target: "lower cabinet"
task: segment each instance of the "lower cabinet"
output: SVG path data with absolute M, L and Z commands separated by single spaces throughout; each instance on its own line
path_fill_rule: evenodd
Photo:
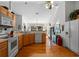
M 42 43 L 46 43 L 46 33 L 42 33 Z
M 35 33 L 31 33 L 24 35 L 23 45 L 25 45 L 23 46 L 31 44 L 35 43 Z
M 8 41 L 7 41 L 0 43 L 0 57 L 7 57 L 8 55 Z
M 20 35 L 18 38 L 18 43 L 19 41 L 18 45 L 18 47 L 20 50 L 23 46 L 23 35 Z
M 26 46 L 27 45 L 36 43 L 36 39 L 35 41 L 36 37 L 35 39 L 36 34 L 34 33 L 29 33 L 24 35 L 21 37 L 20 35 L 19 40 L 19 47 L 20 49 L 23 45 Z M 46 43 L 46 33 L 41 33 L 41 39 L 40 43 Z M 39 39 L 38 37 L 37 39 Z M 22 39 L 22 37 L 23 37 L 23 38 Z
M 35 33 L 31 33 L 30 36 L 30 43 L 33 44 L 35 43 Z

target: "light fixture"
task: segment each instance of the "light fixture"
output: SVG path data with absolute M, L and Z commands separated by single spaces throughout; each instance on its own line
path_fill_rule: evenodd
M 27 5 L 27 2 L 25 0 L 25 5 Z
M 35 14 L 38 15 L 40 13 L 36 12 Z
M 46 1 L 45 6 L 47 9 L 52 9 L 53 7 L 53 1 Z

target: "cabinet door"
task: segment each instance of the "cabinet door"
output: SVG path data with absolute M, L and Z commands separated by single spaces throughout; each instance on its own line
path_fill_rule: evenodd
M 33 43 L 35 43 L 35 33 L 32 34 L 33 38 Z
M 46 43 L 46 33 L 42 33 L 42 43 Z
M 30 44 L 36 43 L 35 42 L 35 35 L 36 34 L 32 33 L 30 35 Z
M 19 37 L 18 43 L 18 47 L 20 50 L 21 46 L 21 39 Z
M 12 20 L 13 13 L 12 15 L 12 13 L 8 11 L 8 17 Z
M 19 41 L 18 39 L 19 44 L 19 48 L 20 50 L 23 46 L 23 37 L 22 36 L 23 35 L 19 36 Z
M 27 45 L 30 44 L 30 34 L 26 34 L 25 36 L 24 34 L 24 38 L 23 45 Z
M 8 14 L 8 10 L 4 9 L 6 8 L 0 7 L 0 13 L 4 14 L 6 17 Z
M 3 47 L 5 48 L 0 49 L 0 57 L 7 57 L 8 55 L 8 47 Z
M 0 43 L 0 57 L 7 57 L 8 55 L 8 41 L 7 41 Z

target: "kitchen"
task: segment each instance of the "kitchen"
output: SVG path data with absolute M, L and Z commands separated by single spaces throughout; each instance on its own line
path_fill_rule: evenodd
M 67 26 L 66 27 L 67 23 L 65 26 L 66 21 L 65 23 L 65 16 L 67 15 L 65 15 L 67 11 L 70 11 L 70 9 L 66 11 L 65 12 L 65 8 L 66 8 L 72 4 L 74 4 L 70 2 L 70 3 L 71 4 L 67 5 L 69 2 L 67 2 L 63 1 L 65 2 L 60 1 L 62 2 L 54 1 L 52 4 L 52 1 L 0 1 L 0 57 L 25 57 L 36 56 L 34 57 L 42 56 L 46 56 L 44 57 L 49 56 L 47 57 L 52 56 L 70 56 L 68 57 L 73 56 L 71 57 L 76 56 L 78 56 L 79 48 L 77 52 L 77 54 L 74 50 L 73 46 L 72 45 L 72 49 L 68 49 L 68 46 L 67 45 L 69 44 L 67 40 L 65 41 L 64 39 L 67 39 L 67 37 L 63 39 L 62 39 L 61 37 L 62 41 L 60 40 L 59 44 L 56 40 L 56 36 L 57 34 L 59 38 L 57 39 L 60 39 L 60 34 L 63 37 L 67 36 L 68 32 L 65 33 L 64 30 L 68 29 L 69 31 L 69 28 L 66 28 Z M 60 14 L 59 10 L 62 10 L 61 15 Z M 64 31 L 65 35 L 63 33 Z M 79 46 L 75 47 L 78 48 L 78 47 Z M 74 30 L 73 26 L 72 27 Z M 62 53 L 61 51 L 62 49 Z
M 12 4 L 14 3 L 15 3 L 14 1 L 13 3 L 11 1 L 6 3 L 10 4 L 9 5 L 9 9 L 7 6 L 1 5 L 0 8 L 0 20 L 1 18 L 0 23 L 1 21 L 0 26 L 0 49 L 1 47 L 0 52 L 0 56 L 7 56 L 11 57 L 12 55 L 12 57 L 17 55 L 15 54 L 17 54 L 19 50 L 23 48 L 23 46 L 26 46 L 31 44 L 40 43 L 45 43 L 46 41 L 46 31 L 45 26 L 42 22 L 41 24 L 39 23 L 35 24 L 37 23 L 28 23 L 28 28 L 26 32 L 26 24 L 24 23 L 22 28 L 22 15 L 16 14 L 14 14 L 16 13 L 11 10 L 12 8 Z M 0 2 L 4 4 L 6 2 L 2 1 Z M 26 3 L 28 2 L 24 2 L 22 3 Z M 16 2 L 16 3 L 18 3 L 20 2 Z M 36 14 L 37 16 L 37 13 Z

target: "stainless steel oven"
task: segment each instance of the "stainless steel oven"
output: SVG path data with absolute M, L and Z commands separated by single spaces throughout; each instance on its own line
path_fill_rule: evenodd
M 9 57 L 13 57 L 17 54 L 18 50 L 18 36 L 14 36 L 16 37 L 10 37 L 8 41 L 8 55 Z

